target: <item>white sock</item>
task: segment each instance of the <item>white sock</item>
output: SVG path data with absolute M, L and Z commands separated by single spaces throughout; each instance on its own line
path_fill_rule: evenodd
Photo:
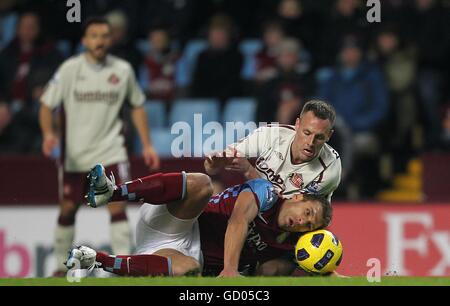
M 64 263 L 67 259 L 68 255 L 68 251 L 73 247 L 73 242 L 74 238 L 75 228 L 73 225 L 69 226 L 65 226 L 57 225 L 55 232 L 54 249 L 54 253 L 56 261 L 56 271 L 68 271 Z
M 111 246 L 113 254 L 118 255 L 126 255 L 131 254 L 131 232 L 128 220 L 122 220 L 124 221 L 112 222 L 110 226 L 111 242 Z

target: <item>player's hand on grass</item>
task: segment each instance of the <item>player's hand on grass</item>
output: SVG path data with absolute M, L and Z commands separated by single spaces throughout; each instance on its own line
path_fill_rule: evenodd
M 243 277 L 237 270 L 231 269 L 225 269 L 221 271 L 221 272 L 218 276 L 219 278 L 230 277 Z
M 43 154 L 47 157 L 50 157 L 54 149 L 58 144 L 58 139 L 55 134 L 51 133 L 46 133 L 43 138 L 42 149 Z
M 147 145 L 143 147 L 143 149 L 142 153 L 144 160 L 145 164 L 151 169 L 149 170 L 158 170 L 160 167 L 160 160 L 158 155 L 153 146 L 149 145 Z
M 342 275 L 338 273 L 335 271 L 334 271 L 329 275 L 332 277 L 347 278 L 351 278 L 348 276 Z

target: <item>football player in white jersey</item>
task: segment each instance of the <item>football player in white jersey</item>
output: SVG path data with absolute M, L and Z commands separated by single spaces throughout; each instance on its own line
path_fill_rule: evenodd
M 224 169 L 229 170 L 237 170 L 243 173 L 247 179 L 264 178 L 271 182 L 281 197 L 291 198 L 294 194 L 303 193 L 318 194 L 326 197 L 331 201 L 332 194 L 339 184 L 341 177 L 341 163 L 339 155 L 332 147 L 327 144 L 332 135 L 336 114 L 334 108 L 324 101 L 312 100 L 305 104 L 294 126 L 286 125 L 271 125 L 259 128 L 245 138 L 230 146 L 226 150 L 207 157 L 205 161 L 205 169 L 208 174 L 213 175 L 217 174 Z M 277 274 L 290 264 L 282 258 L 267 264 L 267 274 L 273 274 L 268 271 L 277 271 Z M 247 158 L 256 158 L 255 168 L 248 162 Z
M 40 122 L 43 135 L 42 151 L 49 157 L 59 141 L 53 128 L 54 123 L 52 111 L 61 106 L 63 117 L 61 124 L 61 160 L 59 168 L 60 213 L 56 230 L 54 248 L 58 266 L 56 275 L 62 275 L 66 269 L 62 263 L 66 255 L 66 251 L 72 246 L 74 235 L 75 214 L 79 205 L 83 200 L 87 185 L 86 175 L 92 165 L 100 162 L 106 165 L 107 170 L 117 174 L 116 180 L 122 182 L 129 180 L 128 169 L 128 160 L 123 133 L 123 124 L 120 117 L 125 101 L 131 105 L 131 117 L 143 146 L 143 156 L 146 163 L 151 169 L 158 169 L 159 159 L 150 141 L 147 118 L 144 108 L 145 96 L 137 84 L 133 70 L 128 62 L 108 54 L 111 43 L 110 25 L 104 18 L 94 17 L 85 22 L 82 42 L 86 51 L 65 61 L 59 68 L 48 85 L 41 99 Z M 130 231 L 125 210 L 125 202 L 118 202 L 108 208 L 111 215 L 111 245 L 115 253 L 130 252 Z

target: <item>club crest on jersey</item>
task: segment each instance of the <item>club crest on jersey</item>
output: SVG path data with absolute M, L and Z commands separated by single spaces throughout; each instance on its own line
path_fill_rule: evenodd
M 297 173 L 291 173 L 289 176 L 289 180 L 292 185 L 299 189 L 303 187 L 303 178 L 301 174 Z
M 115 85 L 120 82 L 120 80 L 114 73 L 108 78 L 108 82 L 114 85 Z

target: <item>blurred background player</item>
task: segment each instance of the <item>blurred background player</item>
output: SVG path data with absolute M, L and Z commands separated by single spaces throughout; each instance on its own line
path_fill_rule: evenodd
M 67 251 L 73 243 L 75 218 L 78 206 L 82 202 L 86 184 L 86 174 L 93 165 L 100 161 L 106 165 L 108 170 L 117 174 L 116 181 L 123 182 L 129 179 L 128 160 L 124 137 L 121 133 L 122 129 L 121 111 L 126 101 L 132 107 L 131 116 L 143 146 L 143 156 L 146 164 L 152 169 L 159 168 L 159 159 L 150 142 L 147 119 L 143 106 L 145 98 L 135 79 L 132 67 L 125 61 L 107 54 L 111 43 L 111 29 L 106 19 L 94 17 L 86 21 L 83 31 L 83 44 L 86 49 L 84 53 L 69 59 L 61 65 L 46 89 L 41 99 L 40 122 L 43 135 L 42 151 L 46 156 L 50 157 L 58 142 L 53 126 L 52 110 L 61 105 L 63 114 L 61 138 L 62 157 L 60 167 L 60 213 L 55 234 L 54 250 L 58 266 L 55 275 L 65 271 L 64 261 Z M 130 231 L 125 210 L 125 202 L 118 202 L 108 207 L 111 217 L 111 247 L 116 252 L 131 252 Z

